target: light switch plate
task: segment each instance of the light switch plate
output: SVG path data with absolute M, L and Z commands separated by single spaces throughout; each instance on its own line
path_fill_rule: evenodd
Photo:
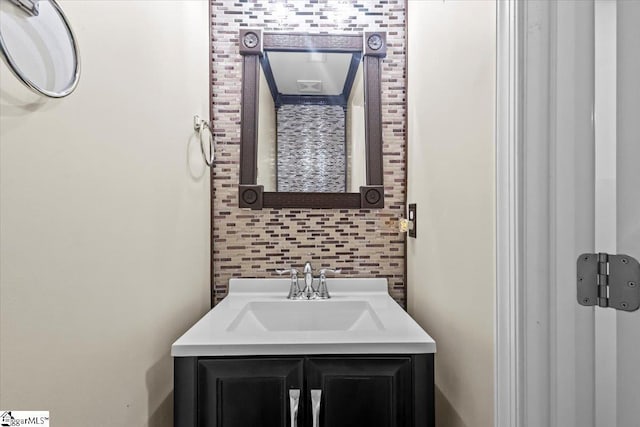
M 408 233 L 409 237 L 411 237 L 416 238 L 417 234 L 417 206 L 414 202 L 414 204 L 409 204 L 408 207 L 408 218 L 410 225 Z

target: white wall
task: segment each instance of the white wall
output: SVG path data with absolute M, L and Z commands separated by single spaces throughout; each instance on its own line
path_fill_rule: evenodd
M 408 312 L 436 339 L 438 350 L 436 357 L 436 394 L 437 426 L 450 427 L 493 427 L 494 359 L 494 296 L 495 288 L 494 221 L 494 144 L 493 140 L 495 73 L 495 1 L 408 1 L 408 203 L 417 203 L 418 211 L 417 239 L 407 238 Z
M 264 185 L 264 191 L 277 191 L 277 181 L 276 177 L 277 167 L 276 163 L 277 153 L 276 139 L 277 135 L 276 123 L 277 124 L 275 103 L 271 94 L 262 66 L 260 67 L 258 123 L 257 185 Z
M 366 172 L 365 125 L 364 94 L 363 69 L 362 61 L 356 73 L 348 102 L 346 124 L 347 178 L 347 192 L 360 192 L 360 186 L 366 185 Z
M 0 408 L 51 410 L 52 425 L 70 427 L 103 426 L 172 426 L 172 376 L 171 343 L 208 309 L 210 302 L 209 279 L 209 172 L 203 165 L 193 131 L 193 114 L 208 118 L 208 17 L 206 1 L 62 1 L 61 5 L 68 14 L 80 44 L 83 72 L 77 91 L 64 100 L 47 100 L 30 93 L 1 64 L 0 78 Z

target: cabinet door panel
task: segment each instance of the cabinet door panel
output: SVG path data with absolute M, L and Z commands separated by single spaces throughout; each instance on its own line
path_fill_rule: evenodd
M 289 389 L 302 389 L 303 363 L 302 359 L 201 359 L 198 364 L 198 427 L 291 427 L 289 409 Z
M 320 409 L 320 427 L 351 427 L 356 426 L 379 427 L 408 427 L 412 425 L 411 407 L 412 409 L 411 357 L 367 358 L 350 357 L 332 358 L 310 358 L 307 370 L 307 386 L 309 390 L 322 389 L 322 399 Z M 308 414 L 308 419 L 312 420 L 312 414 Z

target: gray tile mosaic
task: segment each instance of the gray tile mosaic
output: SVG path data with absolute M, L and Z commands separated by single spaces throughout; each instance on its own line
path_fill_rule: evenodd
M 345 111 L 341 106 L 325 105 L 282 105 L 277 111 L 277 190 L 292 192 L 344 192 L 346 187 Z

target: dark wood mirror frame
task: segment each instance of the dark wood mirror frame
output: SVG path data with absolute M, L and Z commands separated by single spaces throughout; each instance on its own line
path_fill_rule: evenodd
M 368 32 L 356 35 L 339 35 L 296 33 L 270 33 L 255 29 L 244 29 L 239 32 L 240 53 L 243 57 L 240 160 L 239 207 L 257 209 L 268 208 L 359 208 L 364 209 L 384 207 L 383 167 L 382 161 L 381 72 L 381 63 L 386 54 L 386 32 Z M 282 192 L 265 192 L 262 185 L 257 185 L 258 103 L 258 87 L 260 75 L 260 58 L 265 50 L 302 52 L 309 51 L 352 53 L 362 53 L 364 74 L 365 118 L 366 185 L 360 187 L 360 193 Z

